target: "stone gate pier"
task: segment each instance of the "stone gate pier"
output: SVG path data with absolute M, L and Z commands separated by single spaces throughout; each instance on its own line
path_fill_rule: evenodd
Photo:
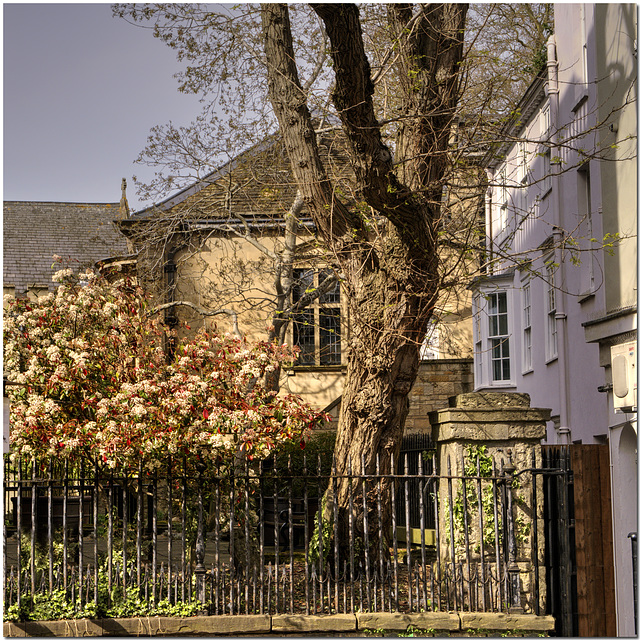
M 488 572 L 504 577 L 504 594 L 500 594 L 509 609 L 530 612 L 539 593 L 541 602 L 545 602 L 543 496 L 542 477 L 532 471 L 541 462 L 541 440 L 546 436 L 546 425 L 551 413 L 549 409 L 531 408 L 528 393 L 473 392 L 449 398 L 449 407 L 430 413 L 439 476 L 439 555 L 444 567 L 457 567 L 464 586 L 464 576 Z M 477 595 L 479 601 L 486 593 Z

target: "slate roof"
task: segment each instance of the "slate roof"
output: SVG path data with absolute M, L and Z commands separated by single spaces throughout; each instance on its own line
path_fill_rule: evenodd
M 119 203 L 92 204 L 51 202 L 5 201 L 3 208 L 3 286 L 14 286 L 16 296 L 23 296 L 29 287 L 35 285 L 52 290 L 56 287 L 51 280 L 52 272 L 52 256 L 56 254 L 74 260 L 79 268 L 91 267 L 99 260 L 127 253 L 127 242 L 114 223 L 119 216 Z
M 172 217 L 199 221 L 229 220 L 236 212 L 254 221 L 263 220 L 265 216 L 279 220 L 289 209 L 296 195 L 296 188 L 286 151 L 279 136 L 273 136 L 247 150 L 186 188 L 173 195 L 160 203 L 132 214 L 129 218 L 119 222 L 123 231 L 139 222 L 163 217 L 163 212 L 169 212 Z M 346 151 L 334 133 L 317 137 L 320 155 L 327 171 L 335 183 L 342 185 L 348 183 L 352 176 Z M 309 215 L 305 208 L 301 216 L 302 220 Z

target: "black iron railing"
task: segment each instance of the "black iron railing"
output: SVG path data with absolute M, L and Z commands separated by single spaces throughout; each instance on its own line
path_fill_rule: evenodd
M 430 457 L 420 456 L 415 466 L 403 458 L 401 469 L 367 474 L 353 464 L 344 475 L 322 473 L 321 461 L 305 463 L 302 474 L 283 473 L 281 465 L 237 461 L 229 469 L 188 469 L 179 461 L 168 461 L 152 473 L 102 468 L 98 463 L 79 466 L 39 464 L 31 460 L 5 461 L 4 608 L 32 603 L 34 594 L 63 592 L 78 611 L 91 604 L 94 611 L 105 611 L 116 599 L 134 596 L 151 610 L 162 600 L 169 603 L 194 602 L 208 614 L 321 613 L 350 613 L 358 611 L 505 611 L 510 608 L 533 610 L 536 604 L 522 597 L 518 561 L 531 556 L 518 543 L 510 496 L 513 480 L 509 469 L 463 477 L 437 473 Z M 345 508 L 322 502 L 329 488 L 336 496 L 341 478 L 349 485 Z

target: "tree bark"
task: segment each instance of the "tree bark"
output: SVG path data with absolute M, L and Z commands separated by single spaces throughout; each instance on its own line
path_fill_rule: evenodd
M 364 47 L 357 6 L 348 4 L 318 4 L 312 6 L 325 25 L 330 42 L 336 81 L 333 98 L 346 137 L 355 174 L 357 202 L 348 204 L 338 198 L 320 162 L 310 115 L 297 75 L 287 5 L 266 3 L 261 10 L 268 71 L 269 96 L 277 116 L 297 183 L 331 257 L 340 265 L 349 310 L 350 332 L 347 353 L 347 370 L 335 451 L 338 476 L 347 472 L 348 465 L 359 472 L 363 462 L 366 473 L 375 473 L 378 453 L 380 473 L 389 474 L 392 459 L 397 460 L 409 404 L 408 395 L 417 376 L 420 350 L 439 291 L 437 243 L 443 175 L 447 167 L 447 147 L 456 106 L 465 5 L 435 5 L 421 10 L 408 36 L 401 28 L 412 16 L 410 5 L 402 5 L 389 16 L 398 29 L 399 72 L 411 76 L 402 94 L 401 108 L 402 116 L 396 161 L 383 141 L 372 100 L 374 88 Z M 336 498 L 341 515 L 348 505 L 348 482 L 339 480 Z M 367 224 L 359 206 L 365 203 L 373 210 L 377 224 Z M 385 500 L 384 521 L 389 519 L 389 503 Z M 386 219 L 382 232 L 378 221 Z M 394 168 L 400 162 L 399 178 Z

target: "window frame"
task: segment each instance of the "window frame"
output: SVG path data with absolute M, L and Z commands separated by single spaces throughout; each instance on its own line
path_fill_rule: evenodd
M 551 124 L 551 117 L 550 102 L 547 100 L 543 105 L 540 111 L 540 141 L 547 141 L 550 136 Z
M 532 308 L 531 301 L 531 280 L 528 278 L 522 281 L 521 285 L 522 297 L 522 303 L 521 307 L 522 313 L 522 365 L 521 369 L 523 374 L 529 373 L 533 371 L 532 328 L 531 312 Z
M 343 306 L 343 298 L 339 281 L 335 288 L 319 296 L 303 309 L 292 316 L 290 332 L 292 345 L 300 347 L 300 331 L 303 335 L 304 341 L 300 355 L 294 364 L 295 368 L 332 367 L 339 367 L 343 366 L 342 355 L 342 340 L 345 333 L 345 316 Z M 317 288 L 329 270 L 309 267 L 298 267 L 293 270 L 293 284 L 291 290 L 291 302 L 296 302 L 305 291 L 312 287 Z
M 483 356 L 484 350 L 482 324 L 482 303 L 477 302 L 483 297 L 477 294 L 476 298 L 474 324 L 474 372 L 476 380 L 476 386 L 484 385 Z
M 474 324 L 474 372 L 476 379 L 475 388 L 515 387 L 516 382 L 516 369 L 519 359 L 514 349 L 514 337 L 513 328 L 516 324 L 514 315 L 513 296 L 512 286 L 502 286 L 478 291 L 475 296 L 474 309 L 476 316 Z M 506 318 L 506 333 L 492 333 L 491 297 L 504 295 L 507 310 L 502 313 Z M 508 377 L 496 378 L 495 357 L 497 347 L 499 347 L 500 359 L 502 363 L 502 371 L 504 375 L 504 362 L 508 361 Z M 500 328 L 499 319 L 496 326 Z M 501 306 L 498 301 L 497 308 Z M 505 346 L 507 351 L 505 355 Z
M 544 264 L 544 289 L 545 311 L 545 356 L 547 365 L 548 364 L 558 359 L 558 327 L 556 313 L 557 315 L 557 300 L 555 278 L 556 266 L 553 262 L 553 258 L 547 258 Z
M 491 383 L 501 385 L 512 380 L 511 364 L 512 360 L 510 345 L 509 320 L 509 309 L 507 291 L 501 290 L 487 294 L 488 302 L 487 319 L 488 323 L 487 344 L 490 350 L 490 359 L 489 376 Z M 504 309 L 501 307 L 504 300 Z M 505 378 L 505 369 L 508 374 Z M 496 304 L 492 307 L 494 299 Z M 499 368 L 500 374 L 496 375 Z M 495 313 L 491 312 L 495 309 Z
M 541 192 L 541 197 L 544 198 L 552 191 L 552 172 L 551 153 L 550 149 L 546 149 L 541 153 L 542 161 Z
M 576 173 L 578 193 L 578 213 L 579 217 L 584 218 L 586 243 L 586 250 L 587 254 L 586 265 L 582 270 L 581 275 L 580 293 L 581 297 L 588 296 L 596 292 L 595 277 L 595 264 L 594 249 L 589 246 L 590 239 L 594 237 L 594 230 L 593 207 L 591 189 L 591 176 L 589 162 L 578 169 Z
M 503 167 L 499 175 L 499 203 L 500 203 L 498 215 L 499 230 L 496 235 L 499 236 L 506 232 L 508 221 L 508 212 L 509 190 L 507 180 L 507 171 L 506 167 Z

